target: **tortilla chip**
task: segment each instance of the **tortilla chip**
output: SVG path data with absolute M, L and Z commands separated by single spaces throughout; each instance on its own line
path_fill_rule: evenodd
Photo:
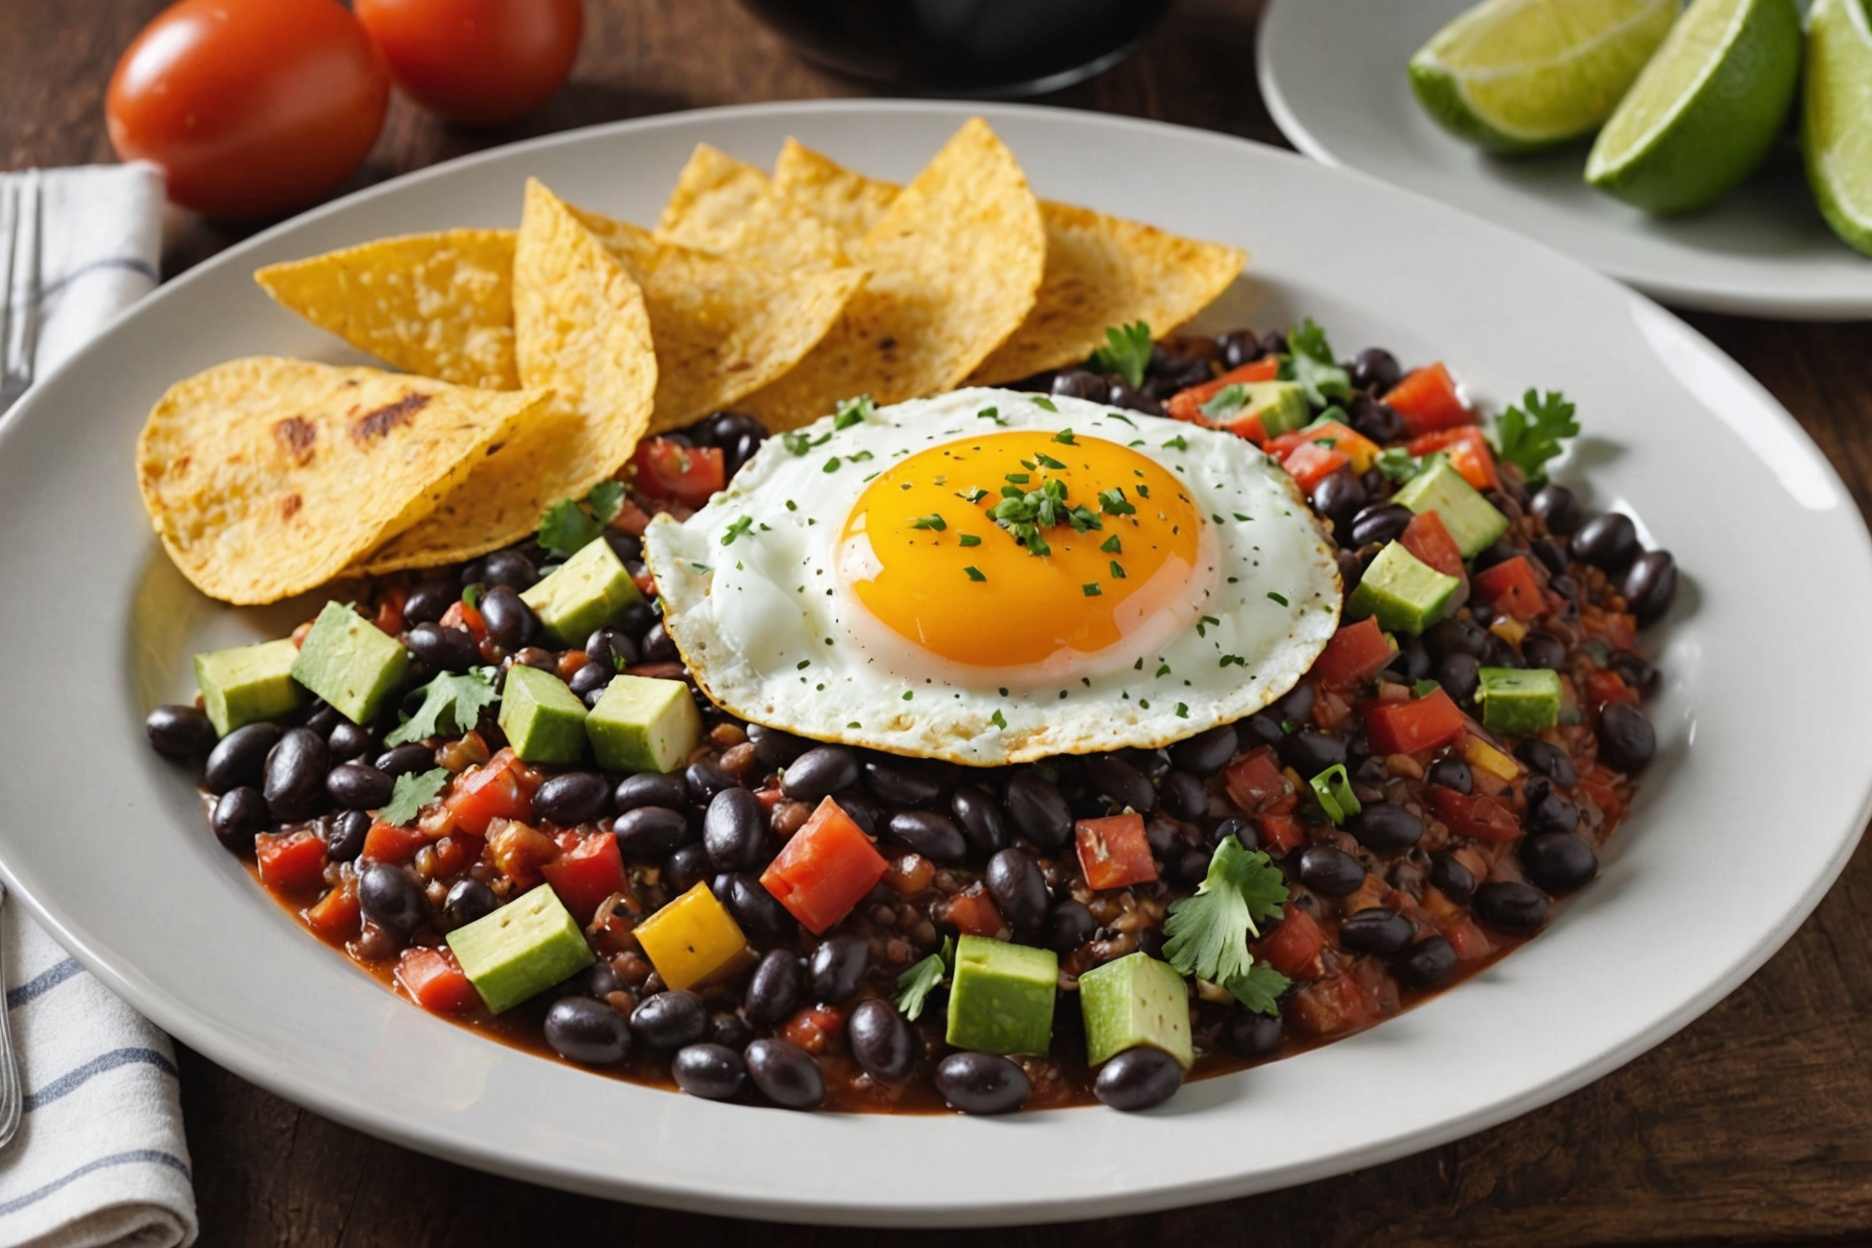
M 508 390 L 517 387 L 511 315 L 512 230 L 460 229 L 383 239 L 297 261 L 274 264 L 256 271 L 255 280 L 279 303 L 317 325 L 402 370 L 469 386 Z
M 1215 299 L 1241 271 L 1247 257 L 1239 248 L 1180 237 L 1154 227 L 1043 199 L 1040 204 L 1047 242 L 1045 273 L 1034 308 L 1020 328 L 970 375 L 967 383 L 983 385 L 1015 380 L 1082 360 L 1105 343 L 1105 328 L 1143 320 L 1159 338 L 1185 323 Z M 895 185 L 863 177 L 789 138 L 777 159 L 774 180 L 781 192 L 812 205 L 812 210 L 848 240 L 863 237 L 898 193 Z
M 272 602 L 313 588 L 341 574 L 360 554 L 427 516 L 516 425 L 545 402 L 542 391 L 480 391 L 416 376 L 256 356 L 220 365 L 172 385 L 151 411 L 138 442 L 138 485 L 154 528 L 176 565 L 204 594 L 240 605 Z
M 518 372 L 523 383 L 551 389 L 554 397 L 425 519 L 395 537 L 362 562 L 369 573 L 450 563 L 508 545 L 535 531 L 543 510 L 560 499 L 583 496 L 592 486 L 614 474 L 629 458 L 650 421 L 658 371 L 643 294 L 621 264 L 548 188 L 530 179 L 514 259 L 514 321 Z
M 981 119 L 967 122 L 892 203 L 851 252 L 870 277 L 848 303 L 837 327 L 789 374 L 746 397 L 744 405 L 772 429 L 793 429 L 829 412 L 839 399 L 863 392 L 886 404 L 951 388 L 978 366 L 1021 322 L 1032 307 L 1044 267 L 1045 239 L 1036 202 L 1011 154 Z
M 710 252 L 734 256 L 783 271 L 846 266 L 851 262 L 837 232 L 781 195 L 762 170 L 733 158 L 706 144 L 699 144 L 684 167 L 662 213 L 657 230 L 659 239 Z

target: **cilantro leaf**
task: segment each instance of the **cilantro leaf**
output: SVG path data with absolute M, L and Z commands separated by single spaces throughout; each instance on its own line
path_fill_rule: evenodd
M 790 453 L 797 456 L 805 455 L 814 448 L 830 440 L 832 434 L 826 433 L 816 438 L 799 431 L 789 431 L 782 435 L 782 443 Z
M 551 504 L 542 515 L 536 539 L 543 548 L 562 557 L 569 557 L 601 536 L 606 525 L 621 512 L 625 496 L 622 482 L 606 480 L 593 487 L 583 500 L 563 499 Z
M 1248 394 L 1245 384 L 1233 383 L 1226 386 L 1200 406 L 1203 415 L 1213 420 L 1221 420 L 1229 418 L 1247 404 Z
M 1246 942 L 1261 933 L 1257 923 L 1279 917 L 1289 894 L 1281 872 L 1263 852 L 1246 850 L 1232 835 L 1217 845 L 1205 878 L 1194 895 L 1173 903 L 1163 926 L 1166 937 L 1163 956 L 1181 975 L 1198 977 L 1226 986 L 1246 981 L 1254 962 Z
M 1090 357 L 1090 362 L 1096 371 L 1119 374 L 1132 388 L 1141 387 L 1150 357 L 1152 343 L 1149 325 L 1141 320 L 1134 323 L 1105 329 L 1107 345 L 1095 350 Z
M 939 952 L 930 954 L 911 966 L 897 978 L 895 1004 L 907 1020 L 914 1021 L 920 1017 L 930 993 L 943 983 L 954 955 L 954 937 L 946 937 Z
M 871 395 L 867 393 L 840 400 L 835 407 L 834 430 L 843 430 L 867 420 L 875 413 L 876 407 Z
M 1580 426 L 1574 418 L 1576 406 L 1557 391 L 1548 391 L 1544 396 L 1531 387 L 1525 393 L 1519 406 L 1511 405 L 1494 419 L 1493 440 L 1498 456 L 1520 467 L 1529 485 L 1538 485 L 1546 479 L 1545 463 L 1561 454 L 1563 440 L 1580 434 Z
M 378 814 L 384 822 L 397 826 L 407 825 L 417 814 L 424 805 L 435 798 L 449 781 L 450 773 L 444 768 L 438 767 L 424 773 L 406 773 L 397 777 L 390 802 Z
M 1388 480 L 1397 483 L 1404 483 L 1419 473 L 1422 466 L 1420 462 L 1402 447 L 1389 447 L 1382 449 L 1375 460 L 1375 465 Z
M 593 487 L 586 496 L 585 504 L 594 519 L 601 525 L 607 525 L 620 513 L 625 497 L 625 488 L 622 482 L 615 480 L 606 480 Z
M 1288 333 L 1289 354 L 1281 357 L 1283 378 L 1302 384 L 1311 405 L 1318 407 L 1330 406 L 1335 400 L 1350 400 L 1352 393 L 1349 375 L 1336 364 L 1332 349 L 1323 329 L 1310 318 L 1305 318 Z
M 497 701 L 493 667 L 481 666 L 462 674 L 441 673 L 423 686 L 424 698 L 416 712 L 400 726 L 385 737 L 385 745 L 392 746 L 418 741 L 433 736 L 467 732 L 475 726 L 481 710 Z
M 1279 1013 L 1278 997 L 1291 985 L 1291 979 L 1265 963 L 1256 963 L 1244 974 L 1223 985 L 1246 1009 L 1263 1014 L 1275 1015 Z

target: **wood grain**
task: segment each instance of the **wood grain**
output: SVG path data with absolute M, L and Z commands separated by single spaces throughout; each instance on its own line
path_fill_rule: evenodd
M 1872 863 L 1862 854 L 1812 918 L 1762 971 L 1703 1019 L 1621 1072 L 1498 1129 L 1388 1165 L 1254 1199 L 1162 1215 L 996 1233 L 1007 1248 L 1252 1242 L 1260 1247 L 1465 1243 L 1471 1247 L 1872 1242 Z M 870 1242 L 875 1234 L 770 1226 L 614 1205 L 469 1171 L 377 1141 L 299 1109 L 184 1051 L 181 1083 L 206 1245 L 459 1246 L 617 1240 L 768 1248 Z M 440 125 L 398 100 L 358 185 L 518 138 L 599 122 L 724 103 L 858 94 L 861 88 L 800 63 L 728 0 L 589 0 L 587 38 L 571 85 L 535 116 L 516 126 L 478 132 Z M 0 15 L 0 159 L 9 167 L 111 159 L 102 123 L 102 95 L 116 54 L 163 0 L 5 0 Z M 1166 120 L 1280 142 L 1252 82 L 1256 3 L 1186 0 L 1139 54 L 1110 72 L 1046 102 Z M 1862 509 L 1872 508 L 1872 325 L 1814 326 L 1695 315 L 1693 321 L 1777 395 L 1838 466 Z M 241 233 L 178 217 L 169 232 L 164 265 L 170 276 L 236 240 Z M 1243 1149 L 1279 1148 L 1278 1140 L 1242 1141 Z

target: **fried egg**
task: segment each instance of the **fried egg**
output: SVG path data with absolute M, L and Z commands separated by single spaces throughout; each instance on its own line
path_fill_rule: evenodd
M 1157 747 L 1256 712 L 1302 678 L 1336 629 L 1343 600 L 1333 546 L 1286 473 L 1251 444 L 1230 434 L 1072 399 L 993 389 L 967 389 L 875 410 L 861 403 L 765 444 L 721 493 L 683 522 L 660 514 L 644 533 L 645 557 L 659 587 L 665 627 L 704 693 L 733 715 L 808 738 L 981 766 L 1130 747 Z

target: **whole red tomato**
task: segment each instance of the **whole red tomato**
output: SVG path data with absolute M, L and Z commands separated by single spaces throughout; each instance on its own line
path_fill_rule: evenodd
M 148 159 L 163 167 L 170 199 L 212 217 L 246 219 L 273 217 L 313 202 L 343 182 L 361 163 L 380 132 L 388 100 L 389 76 L 369 37 L 351 13 L 334 0 L 182 0 L 159 14 L 128 47 L 116 66 L 107 95 L 107 118 L 112 144 L 124 160 Z
M 448 119 L 479 124 L 513 120 L 540 104 L 564 82 L 575 58 L 583 28 L 582 0 L 355 0 L 356 13 L 385 55 L 398 85 L 423 106 Z

